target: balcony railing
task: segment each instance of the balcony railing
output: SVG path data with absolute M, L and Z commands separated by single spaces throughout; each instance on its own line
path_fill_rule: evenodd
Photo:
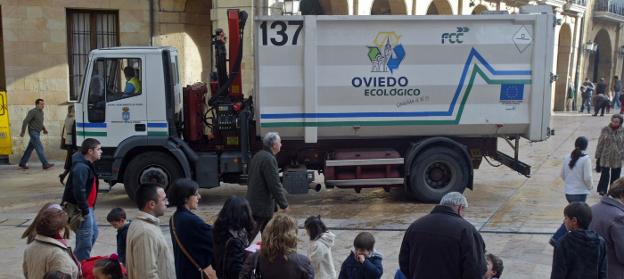
M 585 0 L 568 0 L 569 3 L 581 6 L 586 6 L 587 1 Z
M 612 13 L 617 15 L 624 16 L 624 0 L 596 0 L 594 10 L 596 12 L 605 12 Z

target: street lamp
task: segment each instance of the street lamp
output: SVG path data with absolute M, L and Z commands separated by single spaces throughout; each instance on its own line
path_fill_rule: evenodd
M 585 53 L 586 52 L 590 54 L 597 51 L 598 44 L 590 40 L 584 46 Z
M 295 4 L 298 4 L 299 1 L 293 0 L 284 0 L 284 14 L 287 15 L 293 15 L 296 13 L 295 10 Z M 296 1 L 297 3 L 295 3 Z

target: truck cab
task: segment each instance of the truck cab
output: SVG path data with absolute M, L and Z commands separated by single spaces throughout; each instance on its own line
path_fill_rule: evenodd
M 155 160 L 149 156 L 158 156 L 162 159 L 172 155 L 167 149 L 169 136 L 177 137 L 181 108 L 181 89 L 178 73 L 178 54 L 176 48 L 164 47 L 120 47 L 94 50 L 90 53 L 80 98 L 76 107 L 76 142 L 80 143 L 87 138 L 95 138 L 101 142 L 103 151 L 102 159 L 95 164 L 101 178 L 113 184 L 119 181 L 129 182 L 129 175 L 123 175 L 123 170 L 136 159 L 131 156 L 133 152 L 140 152 L 142 160 Z M 146 167 L 138 173 L 139 182 L 167 182 L 173 177 L 180 176 L 182 171 L 178 166 L 165 169 L 155 167 Z

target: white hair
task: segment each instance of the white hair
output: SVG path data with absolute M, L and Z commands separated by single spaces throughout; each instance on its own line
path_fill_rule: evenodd
M 276 132 L 269 132 L 265 134 L 262 141 L 264 146 L 270 148 L 272 148 L 275 143 L 280 139 L 279 134 Z
M 442 205 L 452 207 L 457 207 L 462 206 L 467 209 L 468 205 L 468 204 L 467 200 L 464 195 L 458 192 L 449 192 L 442 197 L 439 204 Z

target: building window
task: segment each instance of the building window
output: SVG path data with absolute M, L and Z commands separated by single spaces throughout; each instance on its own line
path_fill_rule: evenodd
M 70 78 L 70 100 L 78 100 L 82 86 L 88 60 L 88 55 L 91 50 L 98 48 L 114 47 L 119 45 L 119 36 L 118 11 L 107 11 L 71 10 L 67 10 L 68 51 Z

